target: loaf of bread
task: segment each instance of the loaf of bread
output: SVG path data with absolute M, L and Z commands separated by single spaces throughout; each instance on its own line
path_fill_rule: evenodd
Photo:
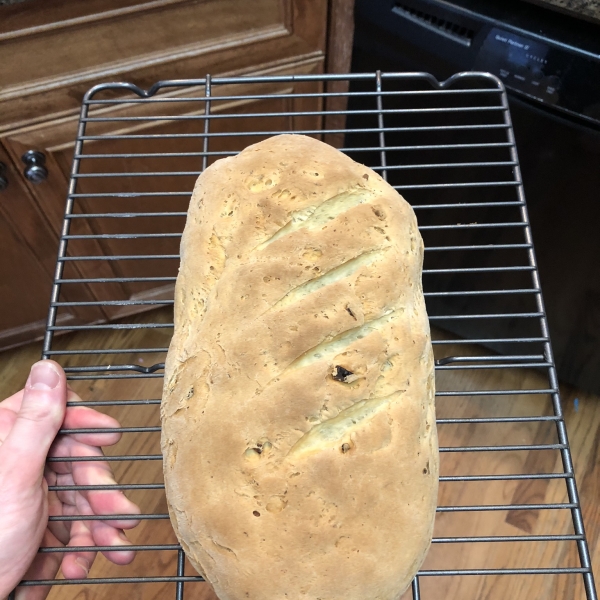
M 175 290 L 175 330 L 167 357 L 161 416 L 166 492 L 173 527 L 191 563 L 210 583 L 221 600 L 389 600 L 398 599 L 420 567 L 431 541 L 438 486 L 438 456 L 434 401 L 434 365 L 421 282 L 423 244 L 411 206 L 377 174 L 322 142 L 300 135 L 281 135 L 249 147 L 235 157 L 219 160 L 199 177 L 192 196 L 181 246 L 181 266 Z

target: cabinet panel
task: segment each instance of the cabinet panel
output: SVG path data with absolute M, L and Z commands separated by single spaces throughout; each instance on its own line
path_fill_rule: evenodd
M 31 220 L 32 232 L 29 239 L 38 239 L 38 230 L 43 229 L 46 235 L 50 235 L 52 251 L 40 247 L 36 241 L 31 248 L 40 262 L 47 266 L 48 271 L 54 275 L 59 238 L 61 234 L 68 186 L 68 174 L 70 166 L 63 170 L 67 163 L 60 164 L 55 153 L 50 148 L 43 145 L 33 132 L 21 138 L 6 136 L 2 141 L 14 164 L 21 172 L 25 167 L 21 158 L 26 151 L 34 149 L 43 153 L 48 174 L 47 179 L 36 184 L 27 181 L 22 172 L 19 173 L 23 188 L 27 190 L 30 197 L 29 207 L 23 211 L 24 218 Z M 113 270 L 103 262 L 96 261 L 85 264 L 67 260 L 64 264 L 62 279 L 71 280 L 113 278 Z M 96 291 L 93 284 L 74 284 L 69 282 L 62 285 L 60 301 L 83 302 L 94 301 Z M 73 253 L 78 256 L 99 253 L 98 241 L 91 239 L 74 239 L 69 242 Z M 99 307 L 82 306 L 76 309 L 79 318 L 86 322 L 106 320 L 110 315 Z M 80 222 L 70 234 L 93 233 L 86 222 Z M 109 293 L 117 294 L 121 291 L 118 286 L 103 284 Z M 22 222 L 18 231 L 23 232 Z M 59 312 L 63 316 L 64 308 Z
M 0 222 L 0 236 L 3 248 L 0 254 L 0 297 L 2 301 L 2 309 L 0 313 L 0 348 L 9 347 L 25 339 L 42 336 L 47 315 L 51 288 L 51 280 L 28 249 L 22 245 L 7 222 L 3 218 Z
M 98 74 L 119 68 L 137 66 L 160 58 L 166 51 L 170 54 L 213 51 L 224 46 L 239 45 L 267 36 L 287 34 L 279 0 L 256 0 L 250 4 L 236 0 L 213 0 L 202 2 L 189 1 L 166 5 L 162 8 L 118 16 L 107 20 L 99 18 L 94 22 L 63 28 L 58 31 L 53 29 L 5 40 L 0 55 L 12 56 L 13 60 L 0 60 L 0 77 L 7 93 L 12 86 L 30 86 L 67 77 L 89 76 L 90 72 Z M 93 37 L 89 37 L 93 26 Z
M 45 222 L 37 212 L 35 203 L 21 182 L 19 170 L 12 162 L 10 157 L 0 143 L 0 161 L 3 165 L 3 173 L 7 186 L 0 194 L 0 350 L 42 336 L 45 328 L 58 244 L 57 238 L 53 236 Z M 69 310 L 61 316 L 61 323 L 75 323 L 82 317 Z
M 32 253 L 26 239 L 34 243 L 37 236 L 40 246 L 47 244 L 50 237 L 44 236 L 44 232 L 36 229 L 37 222 L 29 217 L 27 206 L 30 201 L 26 191 L 20 185 L 18 172 L 12 164 L 9 157 L 0 144 L 0 160 L 7 187 L 0 192 L 0 299 L 2 306 L 0 313 L 0 349 L 7 348 L 25 340 L 39 337 L 43 334 L 48 310 L 48 302 L 52 285 L 51 275 L 43 267 Z M 48 259 L 54 263 L 56 255 L 56 246 Z
M 40 86 L 30 93 L 21 95 L 5 92 L 0 87 L 0 132 L 20 128 L 61 118 L 73 119 L 79 114 L 84 95 L 93 85 L 107 81 L 127 81 L 147 90 L 158 81 L 164 79 L 190 79 L 203 77 L 208 73 L 214 76 L 226 75 L 267 74 L 303 57 L 310 61 L 325 59 L 322 50 L 312 50 L 300 36 L 294 34 L 287 37 L 263 40 L 240 48 L 236 46 L 222 48 L 218 51 L 187 56 L 166 56 L 164 61 L 149 62 L 138 66 L 107 74 L 94 74 L 91 78 L 81 77 L 76 80 L 69 80 L 65 86 Z M 73 139 L 77 129 L 72 128 L 69 139 Z
M 0 21 L 0 40 L 9 39 L 43 32 L 59 30 L 79 26 L 92 21 L 96 22 L 126 15 L 131 15 L 137 12 L 163 8 L 168 5 L 187 1 L 183 0 L 89 0 L 85 2 L 78 0 L 43 0 L 34 7 L 30 0 L 26 3 L 18 2 L 13 4 L 5 3 L 0 7 L 2 19 Z

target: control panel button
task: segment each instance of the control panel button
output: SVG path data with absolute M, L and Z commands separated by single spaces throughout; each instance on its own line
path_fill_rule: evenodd
M 544 76 L 544 74 L 542 70 L 534 66 L 531 70 L 532 83 L 535 82 L 539 82 Z

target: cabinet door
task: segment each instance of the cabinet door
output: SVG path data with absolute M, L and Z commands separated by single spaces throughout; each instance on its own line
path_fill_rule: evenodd
M 0 254 L 0 295 L 2 306 L 0 313 L 0 349 L 8 348 L 23 341 L 40 337 L 43 333 L 47 315 L 51 286 L 51 280 L 40 266 L 36 259 L 14 234 L 13 230 L 6 221 L 0 219 L 0 236 L 3 248 Z
M 2 264 L 0 272 L 0 283 L 2 290 L 0 297 L 0 350 L 41 337 L 45 330 L 59 241 L 58 232 L 54 232 L 45 216 L 23 182 L 22 165 L 16 164 L 0 142 L 0 160 L 5 166 L 5 177 L 9 184 L 0 194 L 0 260 Z M 71 306 L 60 311 L 59 327 L 102 319 L 103 315 L 97 308 L 85 306 Z M 86 288 L 70 291 L 65 288 L 63 299 L 80 302 L 94 300 Z M 68 268 L 64 271 L 67 278 L 73 275 L 72 269 Z
M 110 300 L 113 304 L 102 308 L 107 318 L 112 319 L 153 307 L 156 302 L 173 298 L 173 282 L 179 266 L 179 244 L 191 191 L 203 165 L 204 133 L 204 102 L 187 101 L 181 90 L 168 98 L 178 101 L 112 105 L 91 111 L 85 137 L 83 147 L 73 212 L 82 215 L 107 215 L 72 218 L 68 254 L 78 259 L 66 263 L 77 277 L 83 278 L 97 302 Z M 322 111 L 321 98 L 278 98 L 274 96 L 261 99 L 211 102 L 210 136 L 208 144 L 209 163 L 224 153 L 242 150 L 245 146 L 266 137 L 265 132 L 303 129 L 320 130 L 322 119 L 320 115 L 296 117 L 290 113 Z M 65 141 L 65 123 L 60 123 L 10 136 L 8 142 L 15 158 L 29 148 L 44 152 L 49 175 L 47 180 L 37 185 L 27 184 L 40 204 L 44 203 L 55 230 L 60 230 L 74 141 Z M 320 82 L 257 84 L 250 94 L 267 95 L 285 92 L 308 93 L 322 91 Z M 250 92 L 246 88 L 220 85 L 216 92 L 221 97 Z M 323 62 L 315 61 L 293 68 L 298 73 L 319 72 Z M 204 89 L 184 90 L 193 97 L 204 97 Z M 255 135 L 227 136 L 222 134 L 262 132 Z M 140 213 L 150 215 L 131 218 L 123 215 Z M 255 117 L 245 117 L 244 113 L 254 113 Z
M 24 199 L 16 205 L 16 199 L 8 216 L 13 219 L 15 230 L 24 240 L 49 276 L 54 278 L 59 240 L 61 236 L 68 186 L 67 167 L 59 166 L 51 140 L 39 139 L 39 130 L 35 129 L 20 137 L 7 135 L 2 140 L 8 159 L 12 161 L 13 177 L 9 197 L 15 198 L 19 190 Z M 84 264 L 68 258 L 64 261 L 63 268 L 60 302 L 75 302 L 83 304 L 60 307 L 58 311 L 59 320 L 63 323 L 60 327 L 81 322 L 105 321 L 111 316 L 102 307 L 93 305 L 97 294 L 92 280 L 113 278 L 113 270 L 103 262 L 94 261 Z M 47 178 L 37 183 L 28 182 L 25 172 L 27 167 L 22 158 L 28 150 L 36 150 L 44 155 Z M 70 256 L 80 256 L 99 254 L 99 247 L 95 239 L 69 239 Z M 68 234 L 92 233 L 87 222 L 78 223 Z M 51 142 L 47 147 L 44 141 Z
M 2 242 L 2 249 L 0 253 L 0 300 L 2 307 L 0 314 L 0 349 L 11 347 L 25 340 L 38 338 L 43 335 L 48 309 L 48 302 L 50 297 L 51 281 L 27 247 L 14 235 L 14 231 L 6 220 L 0 218 L 0 238 Z
M 49 237 L 37 228 L 38 223 L 28 217 L 29 213 L 27 206 L 32 204 L 27 192 L 20 183 L 19 174 L 0 144 L 0 160 L 7 187 L 0 194 L 0 349 L 4 349 L 25 341 L 43 336 L 48 310 L 52 278 L 33 252 L 32 246 L 38 245 L 42 252 L 49 252 L 50 259 L 53 263 L 56 256 L 56 245 L 49 244 Z

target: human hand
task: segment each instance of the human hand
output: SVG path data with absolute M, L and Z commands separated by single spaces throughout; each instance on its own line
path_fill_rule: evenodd
M 121 433 L 100 433 L 56 435 L 60 428 L 109 428 L 120 427 L 115 419 L 84 406 L 66 408 L 66 402 L 79 400 L 78 396 L 68 388 L 64 371 L 55 361 L 45 360 L 34 364 L 24 389 L 0 403 L 0 598 L 5 598 L 21 579 L 53 579 L 60 567 L 66 579 L 86 578 L 97 552 L 37 553 L 39 546 L 118 546 L 131 545 L 122 530 L 136 527 L 138 520 L 48 521 L 48 516 L 119 514 L 139 514 L 139 508 L 120 491 L 48 491 L 48 485 L 109 485 L 115 482 L 108 462 L 54 462 L 46 464 L 46 457 L 102 457 L 101 446 L 116 444 Z M 42 600 L 49 592 L 48 586 L 19 587 L 16 596 L 17 600 Z M 110 561 L 121 565 L 128 564 L 135 558 L 132 550 L 102 551 Z

